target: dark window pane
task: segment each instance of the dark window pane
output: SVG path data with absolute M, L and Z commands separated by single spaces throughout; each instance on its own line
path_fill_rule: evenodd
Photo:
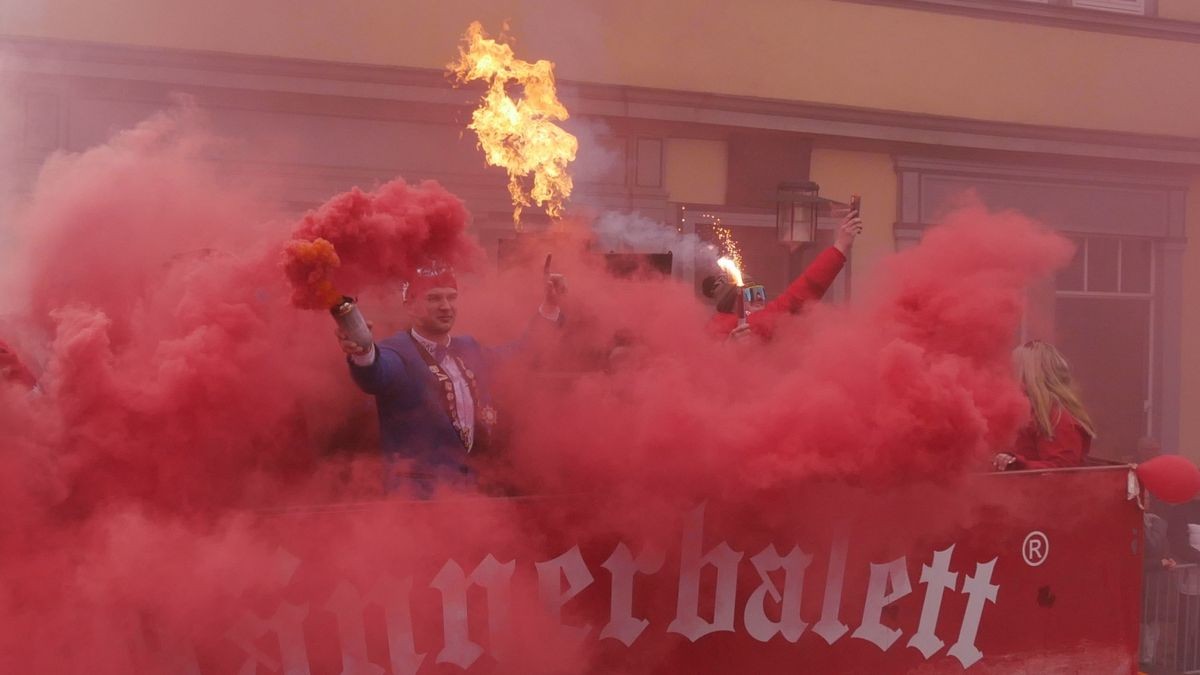
M 1084 278 L 1084 252 L 1085 240 L 1081 238 L 1070 238 L 1076 247 L 1074 256 L 1068 266 L 1059 271 L 1056 282 L 1056 289 L 1062 291 L 1082 291 Z
M 1088 243 L 1087 268 L 1087 291 L 1092 292 L 1118 292 L 1118 255 L 1120 240 L 1111 238 L 1089 238 Z
M 1122 268 L 1121 291 L 1129 293 L 1148 293 L 1151 289 L 1151 270 L 1152 246 L 1150 240 L 1141 240 L 1131 239 L 1122 241 Z
M 1070 363 L 1072 374 L 1080 389 L 1084 403 L 1099 433 L 1092 446 L 1091 456 L 1124 461 L 1131 460 L 1138 441 L 1146 432 L 1145 402 L 1148 396 L 1150 337 L 1150 300 L 1143 298 L 1059 298 L 1056 302 L 1056 345 Z

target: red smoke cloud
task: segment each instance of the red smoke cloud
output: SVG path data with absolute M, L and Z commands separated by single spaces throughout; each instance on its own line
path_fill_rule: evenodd
M 1009 355 L 1023 311 L 1025 288 L 1068 260 L 1071 245 L 1017 214 L 991 214 L 976 206 L 954 213 L 917 248 L 895 255 L 857 302 L 848 307 L 814 306 L 787 325 L 771 344 L 747 348 L 718 344 L 691 329 L 706 311 L 696 307 L 688 287 L 650 282 L 624 282 L 591 277 L 581 266 L 575 311 L 594 333 L 632 332 L 642 347 L 642 359 L 612 374 L 592 374 L 540 390 L 520 387 L 521 408 L 539 412 L 519 420 L 512 451 L 528 459 L 519 466 L 523 481 L 532 475 L 550 485 L 581 479 L 591 485 L 659 493 L 666 483 L 699 497 L 733 484 L 736 490 L 771 488 L 814 476 L 848 476 L 880 486 L 949 479 L 975 467 L 1013 434 L 1029 407 L 1010 377 Z M 572 448 L 570 453 L 544 454 L 543 448 Z
M 21 286 L 4 291 L 32 298 L 17 318 L 38 375 L 39 392 L 0 382 L 0 418 L 7 435 L 1 465 L 0 652 L 4 672 L 183 672 L 191 653 L 205 672 L 235 672 L 258 649 L 268 670 L 279 671 L 285 650 L 251 627 L 303 610 L 321 672 L 338 672 L 354 590 L 364 593 L 387 575 L 412 578 L 416 607 L 433 603 L 430 582 L 451 558 L 469 574 L 491 552 L 499 561 L 545 561 L 580 543 L 593 573 L 620 539 L 634 550 L 678 541 L 679 517 L 705 498 L 724 505 L 706 528 L 759 541 L 830 537 L 831 505 L 809 512 L 778 508 L 803 492 L 848 482 L 867 490 L 958 490 L 960 477 L 1012 436 L 1027 407 L 1007 370 L 1026 288 L 1067 260 L 1068 244 L 1019 216 L 967 208 L 875 275 L 877 285 L 847 307 L 816 306 L 781 328 L 770 345 L 738 346 L 713 342 L 702 329 L 708 310 L 681 282 L 613 280 L 581 244 L 556 251 L 553 264 L 572 282 L 567 324 L 558 346 L 511 365 L 498 395 L 509 451 L 495 461 L 514 490 L 530 494 L 573 494 L 572 500 L 452 502 L 425 511 L 361 502 L 378 496 L 377 466 L 363 430 L 376 424 L 367 399 L 350 384 L 327 318 L 294 309 L 326 304 L 308 291 L 326 281 L 341 292 L 368 292 L 404 276 L 431 257 L 469 268 L 479 256 L 462 203 L 435 184 L 388 183 L 373 192 L 354 190 L 334 198 L 290 228 L 264 197 L 222 178 L 199 158 L 214 141 L 187 112 L 160 116 L 94 150 L 53 160 L 17 224 L 29 249 Z M 613 665 L 587 644 L 548 642 L 529 569 L 514 575 L 509 663 L 478 662 L 504 672 L 581 672 Z M 462 295 L 462 330 L 492 344 L 519 333 L 540 301 L 540 267 L 466 279 Z M 332 243 L 339 264 L 278 268 L 281 241 Z M 414 611 L 413 630 L 430 673 L 444 637 L 440 613 Z M 906 518 L 937 500 L 913 497 L 867 529 L 884 539 L 904 540 Z M 348 501 L 359 503 L 352 517 L 279 516 L 272 508 Z M 360 306 L 379 325 L 398 322 L 395 303 L 369 293 Z M 643 673 L 674 647 L 646 647 L 620 669 Z M 638 606 L 657 617 L 673 612 L 674 594 L 653 590 Z M 606 601 L 582 596 L 570 621 L 606 613 Z M 619 332 L 631 346 L 619 360 L 609 354 Z M 380 607 L 365 610 L 369 631 L 379 634 Z M 396 655 L 368 653 L 375 664 Z M 948 523 L 970 514 L 942 513 Z
M 366 288 L 411 277 L 414 270 L 433 261 L 468 269 L 482 256 L 482 250 L 466 232 L 469 216 L 462 202 L 435 182 L 429 181 L 411 187 L 401 180 L 393 180 L 370 192 L 355 188 L 336 196 L 304 216 L 285 249 L 285 271 L 293 287 L 293 302 L 297 307 L 309 309 L 329 309 L 344 293 L 357 293 Z

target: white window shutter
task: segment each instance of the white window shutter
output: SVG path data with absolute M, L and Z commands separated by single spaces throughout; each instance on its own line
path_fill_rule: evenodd
M 1132 14 L 1144 15 L 1146 12 L 1146 0 L 1072 0 L 1072 5 L 1076 7 Z

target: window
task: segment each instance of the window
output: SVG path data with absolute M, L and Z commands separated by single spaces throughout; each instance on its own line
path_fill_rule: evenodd
M 1076 246 L 1075 256 L 1069 265 L 1058 273 L 1056 288 L 1061 293 L 1115 294 L 1141 296 L 1149 296 L 1152 292 L 1152 241 L 1144 239 L 1088 236 L 1084 237 L 1070 237 Z
M 1150 434 L 1154 309 L 1154 259 L 1152 241 L 1145 239 L 1118 237 L 1079 236 L 1071 238 L 1077 247 L 1073 261 L 1057 275 L 1053 303 L 1053 340 L 1069 361 L 1098 432 L 1092 451 L 1093 456 L 1129 461 L 1140 437 Z
M 899 221 L 894 228 L 898 249 L 916 244 L 922 234 L 967 189 L 993 210 L 1015 209 L 1057 229 L 1076 243 L 1074 258 L 1053 280 L 1032 290 L 1023 332 L 1026 338 L 1040 338 L 1056 343 L 1066 356 L 1099 431 L 1092 453 L 1103 458 L 1128 459 L 1143 434 L 1159 440 L 1167 452 L 1179 452 L 1182 417 L 1180 398 L 1184 370 L 1181 357 L 1185 212 L 1189 186 L 1181 180 L 1123 173 L 1012 164 L 972 162 L 903 155 L 895 157 L 900 187 Z
M 1072 0 L 1072 6 L 1082 8 L 1142 15 L 1148 14 L 1148 5 L 1147 0 Z
M 1137 15 L 1154 15 L 1153 6 L 1153 0 L 1016 0 L 1022 2 L 1060 6 Z

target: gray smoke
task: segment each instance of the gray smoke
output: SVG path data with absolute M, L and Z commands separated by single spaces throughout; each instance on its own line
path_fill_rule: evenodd
M 709 259 L 716 261 L 717 249 L 693 233 L 684 233 L 671 226 L 653 220 L 638 213 L 605 212 L 591 225 L 598 249 L 604 252 L 673 253 L 676 260 Z

